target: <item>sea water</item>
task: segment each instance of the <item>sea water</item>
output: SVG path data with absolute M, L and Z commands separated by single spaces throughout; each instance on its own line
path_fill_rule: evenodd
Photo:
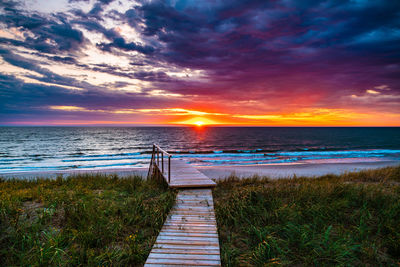
M 322 128 L 306 127 L 206 127 L 201 127 L 0 127 L 0 173 L 8 173 L 26 171 L 40 171 L 78 169 L 132 168 L 147 167 L 151 158 L 152 144 L 156 143 L 169 152 L 176 158 L 180 158 L 195 166 L 249 165 L 268 164 L 322 163 L 331 162 L 363 162 L 400 160 L 400 128 L 394 127 L 326 127 Z

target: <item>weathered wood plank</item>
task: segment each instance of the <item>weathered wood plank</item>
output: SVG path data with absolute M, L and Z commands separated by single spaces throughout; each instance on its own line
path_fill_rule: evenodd
M 218 260 L 220 259 L 219 255 L 205 254 L 184 254 L 180 253 L 178 254 L 168 253 L 170 254 L 164 253 L 153 253 L 147 258 L 150 259 L 175 259 L 194 260 Z
M 200 265 L 207 266 L 220 266 L 220 261 L 218 260 L 203 260 L 175 259 L 148 259 L 146 263 L 161 264 L 174 264 L 182 266 L 196 266 Z
M 208 243 L 216 242 L 216 243 L 218 242 L 218 238 L 216 237 L 198 237 L 180 236 L 172 236 L 166 235 L 168 236 L 163 235 L 159 235 L 157 239 L 157 242 L 171 241 L 188 242 L 210 242 Z
M 216 183 L 203 174 L 193 167 L 182 160 L 176 159 L 171 159 L 171 177 L 170 181 L 169 186 L 174 188 L 197 187 L 212 187 L 216 186 Z
M 157 238 L 156 244 L 169 244 L 174 245 L 172 244 L 179 245 L 184 245 L 189 244 L 195 246 L 213 246 L 218 247 L 219 245 L 220 244 L 216 242 L 198 241 L 190 241 L 190 242 L 183 240 L 158 240 Z
M 154 246 L 153 249 L 179 249 L 198 250 L 211 250 L 215 251 L 215 250 L 219 251 L 219 247 L 213 246 L 202 246 L 190 245 L 184 244 L 186 245 L 178 244 L 158 244 Z
M 217 231 L 211 230 L 207 228 L 199 229 L 194 229 L 193 227 L 189 229 L 167 228 L 164 228 L 162 229 L 163 233 L 164 231 L 168 233 L 194 233 L 192 234 L 200 233 L 217 234 Z
M 163 228 L 162 231 L 174 232 L 178 232 L 195 233 L 217 233 L 217 231 L 211 230 L 207 227 L 200 227 L 202 228 L 196 227 L 169 227 L 167 228 Z
M 159 234 L 161 235 L 158 236 L 171 236 L 180 237 L 184 236 L 191 237 L 213 237 L 218 238 L 218 234 L 216 233 L 190 233 L 174 232 L 176 233 L 170 232 L 165 232 L 165 231 Z
M 177 201 L 167 218 L 148 258 L 145 266 L 170 264 L 184 266 L 192 266 L 196 265 L 211 266 L 220 266 L 220 254 L 216 220 L 213 207 L 211 190 L 207 189 L 200 190 L 202 191 L 197 190 L 195 194 L 188 189 L 190 196 L 185 195 L 186 189 L 178 193 L 177 199 L 182 201 Z M 185 205 L 184 209 L 181 205 Z
M 214 212 L 214 204 L 211 190 L 208 188 L 213 187 L 217 184 L 194 168 L 181 160 L 171 159 L 171 180 L 168 186 L 178 188 L 186 188 L 178 193 L 175 204 L 166 219 L 160 233 L 146 262 L 145 266 L 221 266 L 217 224 Z
M 166 248 L 156 249 L 158 248 L 153 248 L 152 251 L 154 253 L 173 254 L 193 254 L 212 255 L 218 255 L 220 254 L 219 250 L 215 249 L 206 249 L 208 250 L 202 249 L 188 249 Z

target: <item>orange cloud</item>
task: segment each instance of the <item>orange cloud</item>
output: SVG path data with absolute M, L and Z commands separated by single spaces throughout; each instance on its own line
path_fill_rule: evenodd
M 134 123 L 154 125 L 164 125 L 168 124 L 173 125 L 227 125 L 250 126 L 400 126 L 400 114 L 384 112 L 374 112 L 363 110 L 317 108 L 300 109 L 296 112 L 261 114 L 245 114 L 212 112 L 180 108 L 148 109 L 118 109 L 114 110 L 98 109 L 89 109 L 77 106 L 49 106 L 48 108 L 52 110 L 71 112 L 109 114 L 109 120 L 97 121 L 76 122 L 75 124 L 134 124 Z M 64 124 L 74 124 L 74 122 L 64 122 Z

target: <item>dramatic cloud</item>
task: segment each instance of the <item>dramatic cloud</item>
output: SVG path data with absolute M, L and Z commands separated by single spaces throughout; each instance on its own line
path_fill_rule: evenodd
M 110 123 L 190 123 L 199 117 L 216 124 L 293 125 L 400 125 L 400 1 L 394 1 L 204 1 L 141 1 L 83 0 L 55 1 L 47 8 L 44 0 L 39 0 L 35 6 L 29 6 L 23 1 L 0 3 L 0 99 L 0 123 L 46 124 L 52 121 L 75 123 L 99 121 Z M 195 111 L 177 114 L 174 110 Z

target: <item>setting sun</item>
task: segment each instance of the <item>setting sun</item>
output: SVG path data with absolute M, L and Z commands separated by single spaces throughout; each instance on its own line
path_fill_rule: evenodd
M 202 126 L 207 125 L 211 125 L 222 124 L 219 122 L 217 122 L 208 118 L 202 117 L 196 117 L 183 121 L 175 122 L 171 122 L 171 124 L 177 124 L 190 125 L 194 125 L 199 127 Z
M 202 121 L 196 121 L 194 124 L 199 127 L 205 124 L 204 123 L 203 121 Z

